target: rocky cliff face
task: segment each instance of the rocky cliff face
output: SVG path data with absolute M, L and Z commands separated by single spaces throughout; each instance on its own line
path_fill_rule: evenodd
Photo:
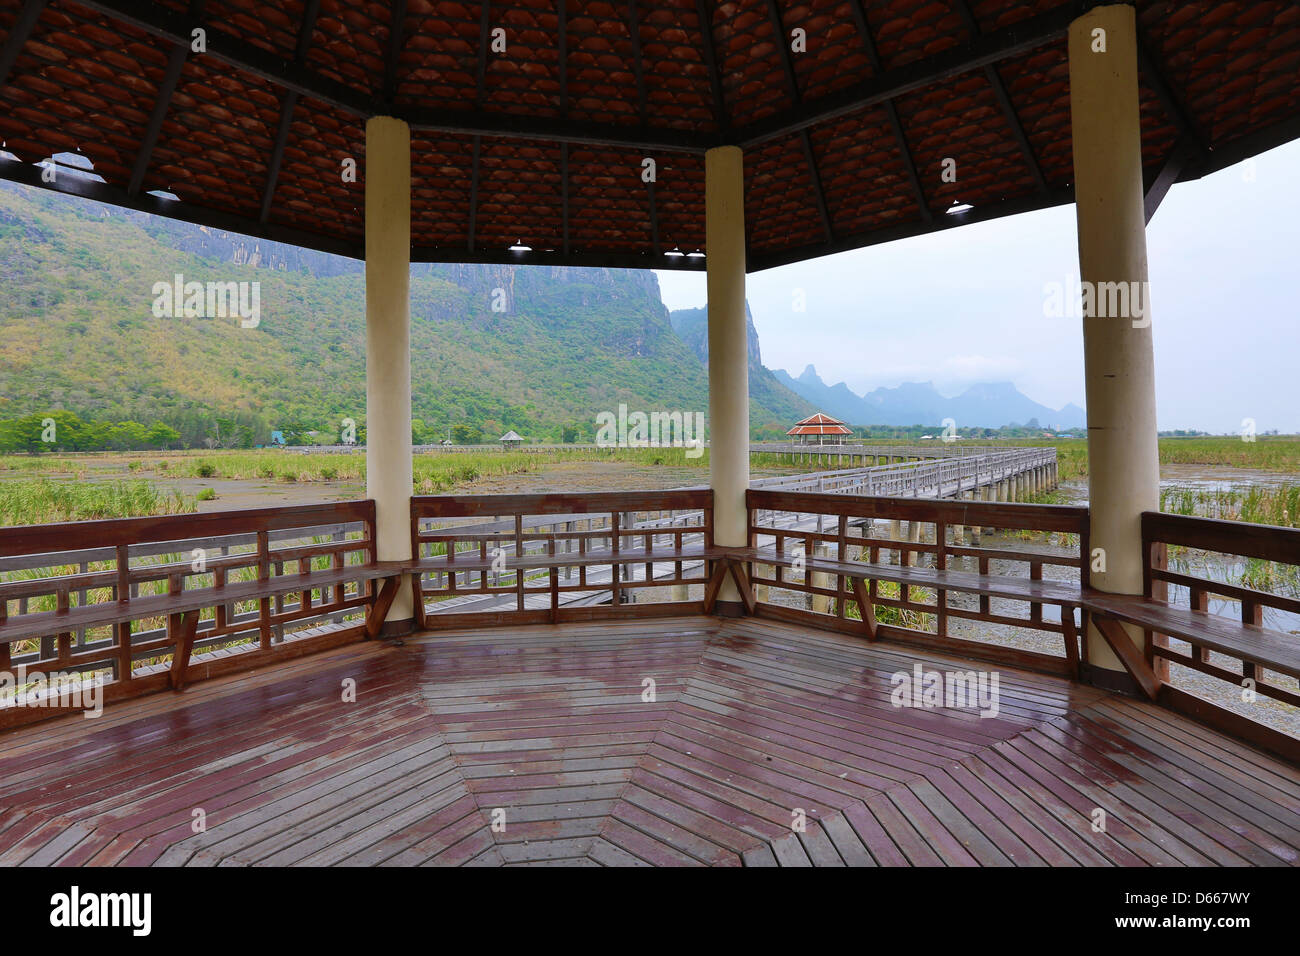
M 671 321 L 674 330 L 683 341 L 690 346 L 703 364 L 708 365 L 707 306 L 695 309 L 677 310 L 671 313 Z M 758 334 L 754 324 L 748 302 L 745 302 L 748 362 L 751 369 L 762 368 L 762 361 Z

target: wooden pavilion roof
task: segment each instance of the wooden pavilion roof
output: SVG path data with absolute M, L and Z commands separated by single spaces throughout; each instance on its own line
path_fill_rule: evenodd
M 371 115 L 396 115 L 412 124 L 414 260 L 701 268 L 704 243 L 704 150 L 727 142 L 744 147 L 749 270 L 1071 201 L 1072 172 L 1065 30 L 1094 0 L 511 0 L 483 3 L 430 0 L 0 0 L 0 101 L 1 177 L 211 226 L 356 257 L 363 255 L 364 125 Z M 1143 144 L 1151 210 L 1174 181 L 1196 178 L 1300 135 L 1300 7 L 1290 0 L 1138 0 Z M 83 152 L 102 182 L 61 170 L 54 184 L 43 183 L 35 163 L 66 150 Z M 193 29 L 206 30 L 207 53 L 191 52 Z M 946 158 L 957 161 L 956 183 L 940 179 Z M 791 52 L 794 30 L 806 31 L 806 52 Z M 342 163 L 356 160 L 357 182 L 343 182 Z M 656 162 L 655 182 L 642 181 L 644 159 Z M 496 29 L 504 30 L 505 53 L 490 49 Z
M 841 421 L 821 412 L 818 412 L 798 422 L 787 431 L 787 435 L 852 435 L 852 430 Z

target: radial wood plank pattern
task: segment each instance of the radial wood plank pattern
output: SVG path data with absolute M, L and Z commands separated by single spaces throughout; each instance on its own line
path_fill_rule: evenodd
M 255 673 L 112 706 L 97 720 L 64 717 L 0 736 L 0 865 L 323 865 L 1272 865 L 1300 863 L 1300 771 L 1163 709 L 1049 677 L 1000 667 L 998 716 L 982 718 L 975 709 L 896 708 L 891 704 L 892 676 L 900 671 L 981 669 L 969 662 L 774 622 L 691 617 L 631 623 L 461 631 L 422 636 L 403 645 L 360 644 Z M 343 701 L 347 681 L 355 681 L 356 702 Z

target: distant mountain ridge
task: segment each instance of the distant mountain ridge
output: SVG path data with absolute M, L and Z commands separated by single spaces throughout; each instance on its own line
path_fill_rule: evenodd
M 788 424 L 819 410 L 856 426 L 882 425 L 887 426 L 940 425 L 945 418 L 952 418 L 959 427 L 996 428 L 1011 425 L 1024 425 L 1035 419 L 1042 428 L 1067 429 L 1085 426 L 1085 411 L 1072 403 L 1056 410 L 1029 399 L 1010 382 L 976 384 L 954 397 L 945 397 L 930 383 L 905 383 L 893 388 L 878 388 L 864 395 L 857 395 L 843 382 L 828 386 L 810 363 L 797 378 L 783 369 L 770 369 L 763 365 L 759 336 L 746 301 L 747 346 L 751 399 L 770 409 L 787 413 Z M 706 367 L 708 360 L 707 307 L 673 310 L 668 318 L 674 331 Z M 792 407 L 786 397 L 791 393 L 805 401 L 807 406 Z
M 784 383 L 770 370 L 763 365 L 759 340 L 749 307 L 746 303 L 747 350 L 751 404 L 771 410 L 776 417 L 755 424 L 766 426 L 768 432 L 782 433 L 795 422 L 816 412 L 815 403 Z M 669 317 L 672 328 L 698 358 L 703 366 L 708 366 L 708 328 L 706 307 L 671 311 Z
M 1030 399 L 1009 382 L 975 384 L 956 396 L 944 396 L 930 383 L 905 383 L 893 388 L 879 387 L 863 395 L 855 394 L 843 381 L 831 386 L 825 383 L 810 363 L 797 378 L 778 368 L 773 373 L 776 379 L 826 412 L 851 424 L 899 426 L 942 423 L 945 418 L 952 418 L 959 427 L 982 427 L 995 428 L 1010 425 L 1024 425 L 1034 420 L 1043 428 L 1068 429 L 1086 426 L 1086 416 L 1083 409 L 1071 403 L 1057 410 Z

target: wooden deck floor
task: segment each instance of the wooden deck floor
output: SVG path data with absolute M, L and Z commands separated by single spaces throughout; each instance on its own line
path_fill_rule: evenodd
M 1300 861 L 1300 771 L 1167 711 L 1047 677 L 999 668 L 1001 713 L 983 720 L 972 711 L 894 708 L 889 675 L 920 663 L 928 670 L 970 669 L 954 659 L 781 624 L 696 618 L 628 623 L 458 632 L 413 640 L 401 647 L 371 643 L 112 707 L 99 719 L 64 718 L 0 735 L 0 864 L 261 864 L 1060 865 L 1295 864 Z M 356 703 L 341 702 L 343 681 L 356 680 Z M 656 681 L 656 701 L 642 701 L 643 679 Z M 807 813 L 806 831 L 791 830 L 796 810 Z M 1105 832 L 1092 829 L 1097 808 L 1106 811 Z M 494 810 L 504 811 L 504 830 L 493 831 Z M 192 828 L 197 809 L 206 817 L 206 831 Z

